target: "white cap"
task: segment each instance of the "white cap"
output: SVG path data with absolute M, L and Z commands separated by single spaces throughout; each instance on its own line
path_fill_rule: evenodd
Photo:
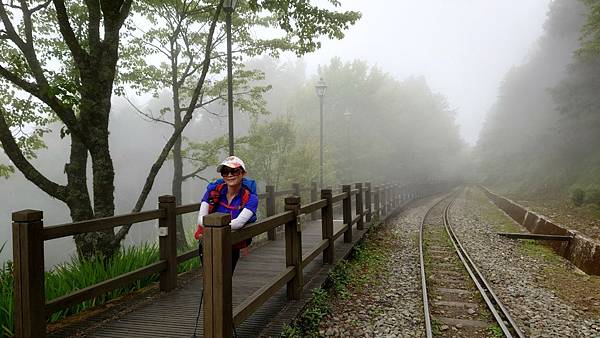
M 247 171 L 244 162 L 239 158 L 235 156 L 228 156 L 222 163 L 217 166 L 217 172 L 220 172 L 223 166 L 226 166 L 233 169 L 241 167 L 243 171 Z

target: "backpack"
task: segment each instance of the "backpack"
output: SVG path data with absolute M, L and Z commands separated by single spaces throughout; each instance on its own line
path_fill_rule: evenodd
M 215 208 L 220 202 L 220 197 L 222 190 L 226 184 L 224 180 L 221 177 L 211 184 L 215 184 L 215 188 L 209 192 L 209 208 L 208 212 L 209 214 L 213 212 Z M 250 198 L 251 194 L 256 194 L 256 182 L 253 180 L 244 177 L 242 181 L 242 194 L 241 203 L 238 209 L 240 210 L 244 208 Z

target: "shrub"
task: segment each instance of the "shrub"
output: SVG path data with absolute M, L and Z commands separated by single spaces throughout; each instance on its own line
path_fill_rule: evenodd
M 571 194 L 571 199 L 573 203 L 576 207 L 578 207 L 582 206 L 585 200 L 585 192 L 584 190 L 580 188 L 577 188 L 573 190 Z
M 586 191 L 585 196 L 585 203 L 591 204 L 595 204 L 595 205 L 600 207 L 600 189 L 598 188 L 591 188 Z

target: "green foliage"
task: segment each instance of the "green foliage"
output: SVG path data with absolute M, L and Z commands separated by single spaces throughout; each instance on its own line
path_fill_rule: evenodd
M 311 336 L 315 335 L 320 323 L 323 318 L 331 312 L 331 308 L 329 302 L 329 293 L 324 289 L 318 288 L 313 291 L 311 299 L 306 306 L 304 311 L 294 323 L 294 325 L 285 325 L 280 336 L 290 338 Z
M 6 165 L 0 164 L 0 177 L 7 178 L 13 173 L 14 173 L 14 166 L 10 165 Z
M 600 188 L 588 188 L 585 193 L 585 203 L 593 204 L 599 207 L 600 207 Z
M 544 34 L 535 53 L 527 63 L 514 68 L 506 75 L 496 102 L 488 117 L 480 136 L 476 151 L 484 183 L 497 187 L 503 191 L 516 193 L 524 196 L 537 195 L 550 195 L 567 196 L 571 187 L 598 185 L 598 171 L 600 167 L 600 119 L 597 113 L 600 107 L 597 93 L 600 89 L 600 55 L 593 56 L 589 45 L 598 31 L 597 17 L 599 8 L 597 1 L 583 0 L 587 7 L 578 1 L 560 0 L 551 2 L 548 18 L 544 26 Z M 584 19 L 581 13 L 588 11 L 588 20 L 583 29 L 582 48 L 579 52 L 580 56 L 584 53 L 587 57 L 573 58 L 572 54 L 581 35 L 580 30 Z M 576 204 L 582 203 L 580 194 L 573 199 Z
M 82 259 L 76 258 L 72 261 L 55 267 L 52 271 L 46 272 L 45 281 L 45 291 L 47 301 L 57 298 L 70 293 L 143 267 L 159 260 L 159 251 L 156 245 L 145 244 L 138 247 L 131 247 L 121 250 L 107 261 L 99 257 L 88 259 Z M 0 318 L 2 333 L 8 336 L 12 336 L 14 328 L 13 311 L 13 286 L 12 263 L 7 261 L 2 267 L 0 274 Z M 125 287 L 116 289 L 103 295 L 52 314 L 49 319 L 50 322 L 56 321 L 89 308 L 103 303 L 133 291 L 141 289 L 159 280 L 159 275 L 155 274 L 137 281 Z M 185 263 L 178 265 L 178 274 L 199 267 L 199 260 L 190 260 Z M 0 248 L 1 252 L 5 245 Z
M 247 163 L 251 176 L 255 179 L 268 185 L 274 185 L 278 187 L 288 187 L 293 183 L 300 183 L 306 186 L 311 182 L 318 179 L 318 158 L 314 155 L 318 153 L 314 144 L 299 143 L 295 121 L 288 117 L 279 117 L 264 124 L 254 123 L 251 128 L 245 143 L 238 147 L 238 152 Z
M 600 56 L 600 3 L 596 0 L 581 0 L 588 8 L 586 22 L 582 29 L 581 43 L 581 47 L 578 52 L 579 56 L 586 58 L 590 58 Z
M 504 334 L 501 328 L 496 324 L 489 326 L 487 330 L 489 330 L 488 331 L 492 337 L 504 337 Z
M 571 194 L 571 200 L 575 206 L 579 207 L 579 206 L 583 205 L 585 198 L 585 192 L 584 190 L 580 188 L 577 188 L 573 190 Z
M 4 262 L 0 268 L 0 337 L 14 337 L 14 323 L 13 300 L 14 279 L 12 262 L 8 261 L 9 262 Z M 5 249 L 6 241 L 0 248 L 0 253 Z
M 320 141 L 320 126 L 319 101 L 314 92 L 314 85 L 321 76 L 329 86 L 323 101 L 323 129 L 324 157 L 330 160 L 326 173 L 332 170 L 335 174 L 325 179 L 325 184 L 333 186 L 342 182 L 355 181 L 374 177 L 381 181 L 389 180 L 410 181 L 443 175 L 440 163 L 449 164 L 461 150 L 463 145 L 454 120 L 454 115 L 443 97 L 432 92 L 423 78 L 409 78 L 400 82 L 376 67 L 370 67 L 366 62 L 357 60 L 345 63 L 338 58 L 333 58 L 328 65 L 321 67 L 320 74 L 301 83 L 301 90 L 291 94 L 285 106 L 290 107 L 288 114 L 298 121 L 297 131 L 299 142 L 311 144 Z

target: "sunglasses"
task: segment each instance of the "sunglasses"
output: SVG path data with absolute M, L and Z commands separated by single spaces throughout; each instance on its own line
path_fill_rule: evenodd
M 242 172 L 240 168 L 231 169 L 229 168 L 223 168 L 220 172 L 223 177 L 231 175 L 233 176 L 237 176 L 241 174 L 241 172 Z

